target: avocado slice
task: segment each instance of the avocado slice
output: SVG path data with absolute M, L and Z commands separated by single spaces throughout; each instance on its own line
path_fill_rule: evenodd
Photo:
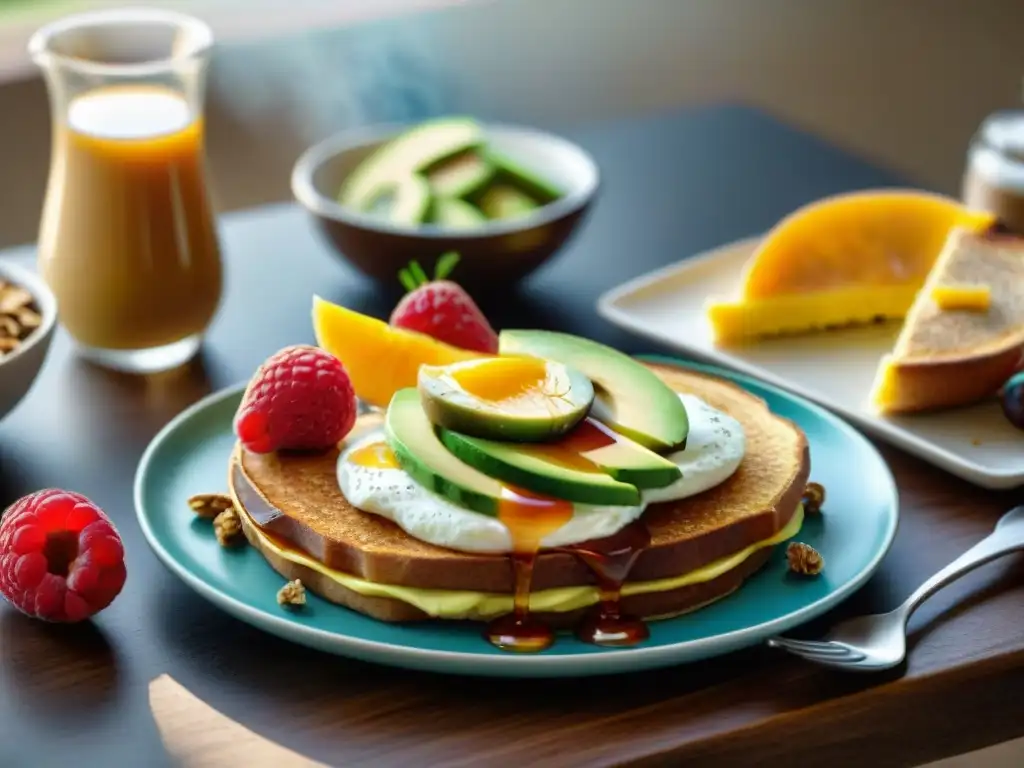
M 547 204 L 563 196 L 564 191 L 550 181 L 535 173 L 505 154 L 489 148 L 485 152 L 486 161 L 495 169 L 497 175 L 504 181 L 521 190 L 542 205 Z
M 524 192 L 510 185 L 500 183 L 496 183 L 487 187 L 479 197 L 478 206 L 489 219 L 496 220 L 504 220 L 520 218 L 529 215 L 540 207 L 536 201 Z
M 578 369 L 592 381 L 595 389 L 595 400 L 592 415 L 618 432 L 654 451 L 665 452 L 685 444 L 689 426 L 685 407 L 676 393 L 643 364 L 616 350 L 593 341 L 568 334 L 537 330 L 504 330 L 499 335 L 499 354 L 526 354 L 560 362 Z
M 484 140 L 484 129 L 473 119 L 466 117 L 446 117 L 423 122 L 383 144 L 362 161 L 349 175 L 342 185 L 337 198 L 340 204 L 362 210 L 367 209 L 383 187 L 431 167 L 448 158 L 480 146 Z
M 382 187 L 370 204 L 367 213 L 399 225 L 416 225 L 425 222 L 431 209 L 430 187 L 423 177 L 416 175 L 411 175 Z
M 562 462 L 543 451 L 531 450 L 532 446 L 477 438 L 441 428 L 438 435 L 445 447 L 460 460 L 492 477 L 532 492 L 580 503 L 598 505 L 633 506 L 641 504 L 641 495 L 637 487 L 614 478 L 599 467 L 583 460 L 572 462 Z M 664 460 L 654 454 L 649 454 L 656 459 Z
M 401 466 L 418 484 L 458 505 L 483 514 L 498 517 L 501 504 L 503 488 L 500 482 L 465 464 L 448 451 L 438 437 L 421 404 L 419 392 L 411 387 L 396 391 L 391 400 L 385 418 L 385 431 L 386 439 Z
M 447 198 L 465 198 L 474 195 L 483 189 L 491 180 L 495 173 L 495 167 L 483 159 L 477 151 L 472 150 L 457 155 L 425 169 L 425 173 L 435 195 Z
M 542 442 L 560 437 L 577 425 L 587 414 L 594 400 L 594 389 L 589 379 L 580 372 L 560 363 L 527 356 L 505 356 L 474 359 L 445 366 L 421 365 L 418 374 L 418 386 L 424 410 L 433 424 L 468 435 L 495 440 L 522 442 Z
M 456 198 L 438 198 L 434 200 L 433 215 L 433 222 L 441 227 L 449 229 L 469 229 L 479 226 L 487 221 L 486 217 L 473 205 L 463 200 Z

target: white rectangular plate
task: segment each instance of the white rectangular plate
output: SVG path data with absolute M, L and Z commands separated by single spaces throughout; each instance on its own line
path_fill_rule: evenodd
M 609 291 L 598 300 L 599 315 L 625 329 L 674 348 L 693 357 L 744 372 L 815 401 L 845 417 L 868 432 L 977 485 L 989 488 L 1009 488 L 1024 484 L 1024 435 L 1006 420 L 997 401 L 935 414 L 884 418 L 873 410 L 868 397 L 879 361 L 892 346 L 899 328 L 897 323 L 768 340 L 731 348 L 716 347 L 704 311 L 706 298 L 737 296 L 740 276 L 758 238 L 733 243 L 638 278 Z

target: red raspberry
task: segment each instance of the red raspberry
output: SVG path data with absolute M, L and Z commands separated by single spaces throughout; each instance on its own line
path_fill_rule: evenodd
M 498 353 L 498 337 L 484 315 L 469 295 L 458 284 L 441 278 L 449 273 L 459 258 L 454 254 L 447 254 L 439 258 L 434 280 L 430 282 L 416 261 L 400 273 L 401 280 L 409 291 L 397 305 L 390 318 L 390 325 L 425 334 L 453 346 L 489 354 Z
M 297 345 L 284 348 L 267 359 L 259 368 L 249 383 L 235 417 L 235 430 L 245 449 L 255 453 L 267 453 L 279 450 L 325 450 L 338 444 L 353 427 L 357 413 L 357 404 L 353 387 L 348 374 L 338 359 L 324 350 L 309 345 Z
M 31 616 L 53 622 L 79 622 L 106 608 L 120 592 L 126 579 L 123 547 L 117 530 L 105 513 L 83 495 L 58 489 L 45 489 L 21 498 L 8 508 L 0 522 L 0 593 L 18 609 Z

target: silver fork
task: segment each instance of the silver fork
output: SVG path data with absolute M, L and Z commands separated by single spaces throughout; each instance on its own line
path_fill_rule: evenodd
M 868 672 L 884 670 L 899 665 L 906 657 L 906 628 L 909 617 L 921 602 L 940 589 L 973 569 L 1005 554 L 1024 548 L 1024 505 L 1009 511 L 999 519 L 993 532 L 925 582 L 901 605 L 890 612 L 859 617 L 845 621 L 835 626 L 823 640 L 808 641 L 777 637 L 768 640 L 768 646 L 783 649 L 806 660 L 837 669 Z

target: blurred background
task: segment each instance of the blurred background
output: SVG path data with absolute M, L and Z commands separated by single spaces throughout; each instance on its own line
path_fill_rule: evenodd
M 585 119 L 668 110 L 718 101 L 753 104 L 936 190 L 957 193 L 967 144 L 978 123 L 991 111 L 1019 105 L 1024 71 L 1023 0 L 491 0 L 168 0 L 147 5 L 174 7 L 207 19 L 218 37 L 207 102 L 210 158 L 220 211 L 289 199 L 288 174 L 302 148 L 339 128 L 383 120 L 410 120 L 459 110 L 552 128 Z M 48 163 L 49 117 L 45 88 L 25 54 L 26 39 L 41 22 L 74 10 L 122 4 L 93 0 L 0 0 L 0 246 L 34 240 Z

